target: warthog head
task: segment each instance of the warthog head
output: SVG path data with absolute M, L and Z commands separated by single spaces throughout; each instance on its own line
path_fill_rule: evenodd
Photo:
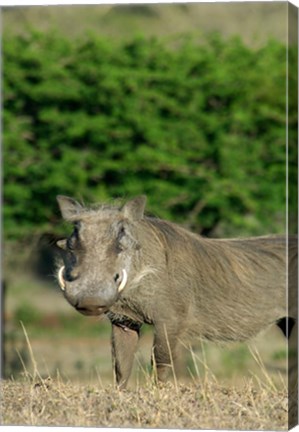
M 73 199 L 65 196 L 58 196 L 57 198 L 62 215 L 64 219 L 73 223 L 74 228 L 72 234 L 66 239 L 58 241 L 57 245 L 61 248 L 64 264 L 58 271 L 58 280 L 66 298 L 77 310 L 86 315 L 98 315 L 104 313 L 120 296 L 122 292 L 133 278 L 136 273 L 135 267 L 140 248 L 135 225 L 143 216 L 146 198 L 142 196 L 129 201 L 121 208 L 104 206 L 97 209 L 87 209 Z

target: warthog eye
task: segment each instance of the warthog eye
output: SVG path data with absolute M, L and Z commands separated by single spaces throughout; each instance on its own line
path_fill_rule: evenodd
M 125 234 L 125 227 L 123 226 L 121 226 L 118 233 L 118 240 L 120 240 Z
M 79 228 L 75 227 L 73 233 L 71 235 L 67 240 L 67 246 L 69 250 L 74 250 L 78 242 L 78 229 Z
M 116 249 L 117 253 L 119 253 L 123 251 L 126 248 L 127 244 L 127 238 L 125 228 L 123 225 L 121 225 L 117 234 L 116 243 Z
M 69 239 L 68 237 L 67 244 L 67 248 L 70 250 L 74 250 L 75 246 L 75 239 L 71 236 Z
M 121 253 L 122 251 L 134 248 L 137 249 L 137 243 L 133 236 L 132 235 L 130 228 L 120 224 L 119 229 L 117 234 L 116 243 L 116 249 L 117 253 Z

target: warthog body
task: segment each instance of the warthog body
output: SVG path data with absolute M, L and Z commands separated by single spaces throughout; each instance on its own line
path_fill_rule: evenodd
M 96 209 L 87 209 L 71 198 L 59 196 L 58 200 L 63 218 L 74 223 L 74 231 L 68 239 L 57 243 L 63 250 L 64 266 L 59 270 L 58 279 L 67 300 L 80 312 L 87 315 L 107 314 L 112 324 L 112 350 L 117 381 L 120 386 L 125 386 L 130 375 L 142 323 L 154 325 L 153 359 L 157 368 L 158 379 L 165 379 L 170 366 L 177 356 L 178 341 L 194 336 L 216 341 L 245 341 L 273 323 L 278 324 L 284 332 L 288 333 L 288 324 L 293 325 L 295 321 L 297 303 L 293 297 L 293 309 L 287 307 L 287 253 L 285 236 L 273 236 L 242 239 L 207 239 L 194 234 L 173 223 L 144 215 L 145 197 L 138 197 L 126 203 L 123 207 L 103 206 Z M 292 292 L 296 292 L 297 241 L 293 239 L 289 241 L 289 269 L 293 268 Z

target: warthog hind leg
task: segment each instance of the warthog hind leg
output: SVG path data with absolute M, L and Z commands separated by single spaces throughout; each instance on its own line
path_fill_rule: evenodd
M 277 325 L 282 331 L 285 337 L 288 338 L 290 337 L 291 333 L 296 321 L 294 318 L 290 317 L 286 317 L 279 319 L 276 323 Z

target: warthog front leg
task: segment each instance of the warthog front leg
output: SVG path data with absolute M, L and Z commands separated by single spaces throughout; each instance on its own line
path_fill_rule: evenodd
M 164 326 L 159 327 L 155 329 L 155 332 L 153 349 L 152 364 L 154 368 L 156 368 L 157 377 L 158 381 L 165 381 L 172 375 L 174 378 L 176 374 L 177 350 L 177 344 L 178 336 L 175 330 L 171 331 Z
M 139 329 L 131 329 L 127 327 L 116 324 L 112 324 L 112 357 L 113 365 L 115 373 L 116 382 L 119 388 L 125 388 L 131 372 L 134 360 L 134 356 L 136 351 L 139 338 Z

